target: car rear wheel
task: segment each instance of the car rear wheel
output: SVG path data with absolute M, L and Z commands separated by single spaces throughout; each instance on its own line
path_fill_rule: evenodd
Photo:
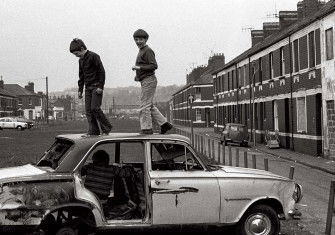
M 269 206 L 265 205 L 257 205 L 246 212 L 246 213 L 242 218 L 238 225 L 237 230 L 237 234 L 246 235 L 278 235 L 280 231 L 280 222 L 277 214 L 274 209 Z

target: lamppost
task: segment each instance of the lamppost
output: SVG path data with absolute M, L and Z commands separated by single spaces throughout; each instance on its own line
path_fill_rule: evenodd
M 194 145 L 193 130 L 193 120 L 191 115 L 192 113 L 192 104 L 194 100 L 194 98 L 192 94 L 189 94 L 188 100 L 190 105 L 189 114 L 190 122 L 191 136 L 191 140 L 192 146 Z

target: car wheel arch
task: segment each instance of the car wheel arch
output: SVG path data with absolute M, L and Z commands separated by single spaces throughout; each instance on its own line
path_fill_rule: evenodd
M 276 198 L 272 198 L 266 197 L 268 198 L 261 198 L 257 200 L 252 201 L 248 206 L 246 206 L 245 210 L 241 212 L 241 213 L 238 218 L 239 218 L 239 221 L 243 216 L 245 214 L 249 211 L 254 207 L 258 205 L 266 205 L 274 209 L 277 214 L 279 215 L 284 213 L 284 211 L 282 203 Z
M 97 226 L 96 219 L 92 210 L 93 210 L 92 206 L 84 203 L 68 203 L 70 204 L 66 204 L 58 206 L 57 206 L 49 210 L 47 210 L 43 217 L 39 226 L 39 229 L 43 229 L 42 230 L 46 229 L 53 228 L 53 223 L 57 224 L 56 223 L 56 219 L 54 215 L 52 214 L 56 213 L 63 212 L 63 211 L 69 213 L 75 212 L 76 216 L 86 225 L 92 228 L 96 228 Z

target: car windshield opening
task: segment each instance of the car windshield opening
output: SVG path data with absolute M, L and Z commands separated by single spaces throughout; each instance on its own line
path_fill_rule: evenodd
M 37 166 L 42 167 L 49 167 L 55 170 L 58 167 L 62 160 L 66 155 L 70 148 L 73 144 L 71 141 L 61 139 L 57 139 L 55 142 L 48 151 L 45 152 L 45 153 L 37 164 Z

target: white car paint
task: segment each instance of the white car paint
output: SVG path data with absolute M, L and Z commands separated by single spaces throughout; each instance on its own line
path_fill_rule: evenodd
M 8 117 L 3 117 L 5 118 L 0 118 L 0 126 L 5 129 L 6 128 L 15 129 L 19 127 L 23 128 L 24 129 L 28 127 L 27 123 L 26 122 L 22 122 L 18 121 L 14 118 Z
M 0 180 L 2 179 L 6 179 L 14 177 L 20 177 L 37 175 L 44 174 L 46 171 L 37 168 L 30 164 L 25 164 L 27 165 L 13 167 L 3 168 L 0 169 Z

